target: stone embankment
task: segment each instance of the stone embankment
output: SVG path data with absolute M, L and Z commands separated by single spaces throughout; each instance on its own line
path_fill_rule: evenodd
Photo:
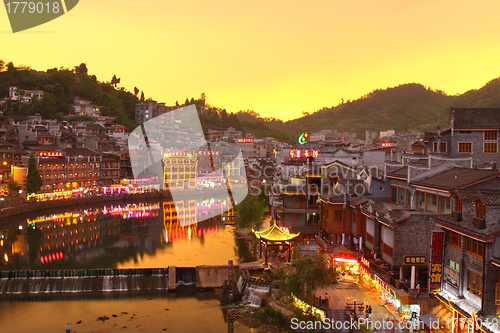
M 4 218 L 26 213 L 37 211 L 48 210 L 64 207 L 78 206 L 87 207 L 97 203 L 134 201 L 137 200 L 142 200 L 166 198 L 171 198 L 170 192 L 166 191 L 157 191 L 155 192 L 141 193 L 98 196 L 79 198 L 73 198 L 69 199 L 39 202 L 32 202 L 14 207 L 5 208 L 0 210 L 0 218 Z

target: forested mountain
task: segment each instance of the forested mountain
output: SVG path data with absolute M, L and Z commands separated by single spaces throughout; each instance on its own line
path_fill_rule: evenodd
M 343 102 L 334 107 L 325 107 L 310 114 L 306 112 L 303 117 L 285 122 L 275 118 L 262 118 L 254 111 L 249 110 L 230 113 L 223 109 L 206 103 L 206 97 L 203 92 L 198 100 L 186 98 L 184 104 L 175 103 L 179 106 L 195 104 L 198 110 L 205 106 L 206 112 L 200 116 L 204 130 L 210 127 L 226 128 L 231 127 L 247 132 L 253 132 L 258 137 L 272 136 L 286 142 L 293 142 L 298 132 L 307 130 L 312 132 L 324 129 L 332 129 L 357 133 L 357 138 L 363 138 L 366 130 L 378 131 L 392 129 L 398 132 L 423 131 L 432 131 L 438 123 L 448 127 L 448 114 L 450 107 L 500 107 L 500 79 L 494 79 L 478 90 L 471 90 L 461 95 L 449 96 L 442 91 L 428 88 L 420 84 L 405 84 L 383 90 L 379 89 L 365 95 L 356 100 Z M 135 104 L 145 100 L 144 93 L 135 88 L 133 93 L 118 87 L 120 80 L 116 75 L 109 81 L 98 81 L 96 75 L 89 75 L 87 67 L 83 63 L 71 69 L 66 68 L 50 69 L 44 72 L 32 70 L 28 67 L 15 67 L 13 63 L 6 64 L 0 60 L 0 99 L 8 95 L 8 86 L 15 86 L 25 90 L 44 90 L 44 98 L 29 105 L 7 102 L 2 107 L 4 113 L 30 114 L 39 113 L 45 118 L 62 119 L 68 115 L 69 105 L 76 96 L 90 100 L 95 104 L 102 106 L 102 114 L 112 116 L 131 130 L 135 128 L 134 121 Z
M 313 132 L 323 129 L 335 129 L 339 131 L 356 132 L 358 138 L 364 138 L 366 130 L 378 131 L 393 129 L 397 132 L 426 131 L 433 131 L 438 123 L 444 126 L 449 126 L 449 107 L 500 107 L 500 78 L 491 81 L 478 90 L 471 90 L 461 95 L 449 96 L 442 91 L 428 88 L 420 84 L 405 84 L 383 90 L 376 90 L 356 100 L 342 103 L 334 107 L 326 107 L 311 114 L 307 114 L 300 118 L 285 122 L 272 118 L 259 118 L 253 111 L 240 112 L 236 115 L 242 119 L 262 119 L 272 127 L 279 128 L 294 138 L 299 133 L 307 130 Z

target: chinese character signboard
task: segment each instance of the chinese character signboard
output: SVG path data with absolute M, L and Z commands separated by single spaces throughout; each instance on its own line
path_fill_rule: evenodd
M 423 265 L 427 264 L 427 258 L 425 255 L 421 256 L 409 255 L 411 256 L 404 256 L 404 264 L 407 265 Z
M 289 160 L 304 159 L 310 158 L 311 157 L 315 159 L 319 157 L 319 150 L 315 149 L 291 149 L 289 153 Z
M 443 268 L 443 262 L 444 240 L 444 231 L 431 231 L 431 241 L 430 266 L 429 268 L 430 276 L 429 292 L 437 291 L 441 291 L 441 283 Z
M 447 265 L 444 265 L 444 270 L 443 274 L 444 280 L 448 282 L 451 285 L 456 288 L 458 288 L 458 282 L 459 278 L 458 271 Z

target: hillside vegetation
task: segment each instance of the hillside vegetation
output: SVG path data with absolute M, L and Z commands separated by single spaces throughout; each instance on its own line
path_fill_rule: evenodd
M 225 109 L 206 104 L 206 97 L 203 92 L 198 100 L 186 98 L 184 104 L 175 103 L 179 107 L 194 103 L 199 111 L 204 106 L 207 112 L 199 116 L 204 130 L 215 127 L 222 128 L 233 127 L 244 132 L 253 132 L 258 137 L 272 136 L 282 141 L 293 143 L 298 133 L 305 131 L 315 132 L 325 128 L 356 133 L 358 138 L 364 138 L 366 130 L 378 131 L 392 129 L 398 132 L 425 131 L 433 131 L 438 124 L 445 126 L 449 124 L 448 115 L 450 107 L 500 107 L 500 79 L 494 79 L 478 90 L 471 90 L 461 95 L 449 96 L 442 91 L 433 89 L 415 83 L 402 85 L 385 89 L 377 89 L 356 100 L 343 102 L 334 107 L 325 107 L 310 114 L 305 112 L 303 117 L 285 122 L 272 117 L 262 118 L 257 112 L 249 110 L 229 114 Z M 44 72 L 35 71 L 28 67 L 15 67 L 12 62 L 7 64 L 0 60 L 0 98 L 8 96 L 8 86 L 16 86 L 26 90 L 44 90 L 44 98 L 39 102 L 35 101 L 29 105 L 9 102 L 2 105 L 3 113 L 30 114 L 39 113 L 45 118 L 49 118 L 61 120 L 68 116 L 69 105 L 76 96 L 91 100 L 94 104 L 102 106 L 102 114 L 116 117 L 117 122 L 124 124 L 131 130 L 135 128 L 134 121 L 135 104 L 145 100 L 144 93 L 136 87 L 133 94 L 122 87 L 118 87 L 120 80 L 116 75 L 109 81 L 98 81 L 96 75 L 89 75 L 87 67 L 83 63 L 71 69 L 66 68 L 50 69 Z
M 353 132 L 357 134 L 357 138 L 364 138 L 366 130 L 378 131 L 393 129 L 397 132 L 426 131 L 435 131 L 437 125 L 449 126 L 449 113 L 450 107 L 465 108 L 495 108 L 500 107 L 500 77 L 489 82 L 479 90 L 471 90 L 461 95 L 449 96 L 442 91 L 428 88 L 420 84 L 405 84 L 383 90 L 376 90 L 356 100 L 342 103 L 334 107 L 325 107 L 311 114 L 306 113 L 303 117 L 285 122 L 272 118 L 260 118 L 252 111 L 241 112 L 237 115 L 249 121 L 249 118 L 262 119 L 272 127 L 279 128 L 283 130 L 289 135 L 295 138 L 298 133 L 305 131 L 315 132 L 324 129 L 334 129 L 341 131 Z

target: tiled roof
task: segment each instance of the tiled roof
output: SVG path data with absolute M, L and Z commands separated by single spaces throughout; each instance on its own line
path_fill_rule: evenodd
M 479 191 L 477 190 L 460 190 L 455 193 L 455 195 L 458 197 L 463 201 L 470 201 L 474 199 L 479 193 Z
M 387 175 L 389 177 L 393 176 L 396 177 L 400 177 L 407 178 L 408 171 L 408 167 L 406 166 L 405 166 Z
M 486 206 L 500 206 L 500 192 L 498 192 L 493 194 L 491 193 L 482 193 L 477 196 L 477 198 L 481 200 Z
M 363 212 L 371 214 L 376 217 L 380 221 L 395 225 L 396 224 L 410 218 L 412 214 L 421 214 L 418 212 L 393 203 L 387 202 L 377 202 L 370 200 L 361 206 Z
M 367 202 L 368 200 L 367 198 L 361 197 L 357 197 L 359 198 L 355 198 L 351 200 L 350 204 L 354 206 L 362 205 L 363 204 Z
M 300 232 L 296 234 L 292 234 L 280 228 L 275 224 L 273 224 L 273 225 L 266 229 L 262 231 L 256 231 L 252 230 L 257 238 L 272 241 L 290 241 L 295 239 L 299 236 Z
M 415 185 L 421 185 L 436 188 L 450 189 L 466 187 L 468 185 L 500 175 L 500 172 L 496 171 L 488 170 L 482 170 L 463 168 L 453 168 L 453 169 L 445 171 L 439 174 L 414 182 L 412 183 Z
M 453 221 L 451 214 L 435 219 L 436 223 L 441 226 L 451 229 L 464 234 L 477 237 L 477 238 L 491 242 L 494 240 L 494 236 L 500 233 L 500 224 L 486 225 L 485 229 L 480 229 L 476 228 L 473 224 L 473 219 L 463 220 L 459 222 Z
M 467 190 L 494 190 L 499 190 L 500 188 L 500 177 L 496 177 L 468 187 L 467 186 Z
M 455 130 L 462 129 L 500 129 L 500 108 L 450 108 L 450 122 Z
M 99 154 L 87 148 L 68 148 L 63 151 L 68 155 L 97 155 Z

